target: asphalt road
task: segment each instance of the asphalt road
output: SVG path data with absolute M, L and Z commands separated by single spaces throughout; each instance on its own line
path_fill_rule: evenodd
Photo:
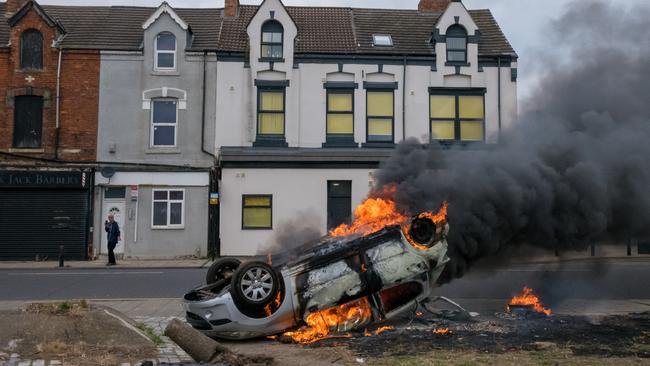
M 602 264 L 568 262 L 561 266 L 521 265 L 489 271 L 483 270 L 471 272 L 464 277 L 437 289 L 435 294 L 454 298 L 477 299 L 507 299 L 526 285 L 532 287 L 551 304 L 562 299 L 601 299 L 605 300 L 650 299 L 650 262 L 626 262 Z M 0 270 L 0 300 L 118 299 L 173 298 L 180 298 L 187 290 L 203 283 L 206 269 L 122 269 L 114 267 L 109 269 L 92 269 Z

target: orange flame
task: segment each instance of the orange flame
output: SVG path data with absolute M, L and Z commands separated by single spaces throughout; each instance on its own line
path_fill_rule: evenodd
M 394 326 L 382 326 L 376 330 L 374 334 L 377 335 L 381 334 L 382 333 L 387 331 L 391 331 L 395 329 Z
M 263 310 L 264 310 L 266 317 L 270 316 L 278 309 L 281 304 L 281 292 L 278 292 L 275 299 L 270 303 L 265 306 Z
M 514 296 L 511 300 L 509 304 L 512 305 L 532 305 L 535 312 L 542 313 L 548 316 L 552 314 L 552 310 L 544 308 L 539 298 L 533 293 L 533 289 L 528 287 L 524 287 L 520 296 Z M 508 305 L 508 312 L 510 309 Z
M 354 221 L 350 224 L 343 224 L 335 228 L 329 232 L 330 236 L 339 237 L 353 235 L 368 235 L 378 231 L 387 226 L 396 225 L 401 225 L 406 233 L 408 231 L 406 226 L 409 221 L 410 216 L 398 211 L 396 204 L 392 199 L 387 197 L 393 197 L 397 189 L 396 185 L 390 185 L 383 188 L 382 197 L 374 197 L 368 198 L 355 208 L 354 215 Z M 416 218 L 428 218 L 438 225 L 446 221 L 448 204 L 446 201 L 437 213 L 428 212 L 422 213 Z
M 316 342 L 325 339 L 342 337 L 347 338 L 351 337 L 350 333 L 342 336 L 330 336 L 331 331 L 345 331 L 365 325 L 371 320 L 372 314 L 370 303 L 366 297 L 356 301 L 309 314 L 305 320 L 307 326 L 295 331 L 285 332 L 284 335 L 292 338 L 294 342 L 306 344 Z
M 450 328 L 438 328 L 440 329 L 436 329 L 432 330 L 432 333 L 437 334 L 447 334 L 451 333 L 449 329 Z

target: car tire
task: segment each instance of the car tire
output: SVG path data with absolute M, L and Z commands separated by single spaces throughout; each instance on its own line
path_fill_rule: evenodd
M 242 264 L 233 275 L 230 289 L 233 299 L 237 305 L 247 310 L 256 311 L 260 311 L 275 299 L 280 288 L 279 277 L 274 269 L 264 262 L 255 261 Z
M 209 285 L 213 284 L 221 280 L 230 280 L 236 271 L 239 266 L 241 265 L 241 261 L 235 258 L 220 258 L 213 263 L 208 270 L 206 277 L 206 283 Z

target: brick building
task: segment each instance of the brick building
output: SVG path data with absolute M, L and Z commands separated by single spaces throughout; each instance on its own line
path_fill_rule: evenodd
M 44 8 L 34 1 L 9 0 L 0 4 L 0 78 L 0 178 L 0 228 L 3 238 L 0 248 L 0 259 L 36 259 L 56 257 L 62 244 L 68 258 L 86 259 L 91 239 L 89 235 L 93 163 L 96 159 L 100 51 L 78 46 L 78 38 L 84 36 L 74 13 L 59 7 Z

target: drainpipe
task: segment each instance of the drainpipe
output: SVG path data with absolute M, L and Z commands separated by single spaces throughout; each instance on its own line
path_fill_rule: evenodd
M 406 113 L 406 84 L 407 86 L 406 77 L 407 57 L 408 56 L 404 55 L 403 60 L 403 79 L 402 112 L 402 119 L 403 137 L 403 141 L 405 141 L 407 137 L 406 130 L 406 119 L 405 121 Z
M 60 79 L 61 75 L 62 55 L 63 52 L 61 47 L 59 47 L 58 60 L 57 68 L 56 91 L 56 105 L 55 128 L 55 133 L 54 160 L 58 160 L 58 156 L 60 133 Z
M 499 143 L 501 142 L 501 138 L 502 118 L 501 95 L 501 62 L 501 56 L 497 56 L 498 70 L 498 88 L 497 86 L 498 92 L 498 133 Z
M 215 155 L 211 152 L 206 150 L 204 144 L 205 134 L 205 130 L 206 120 L 205 122 L 206 114 L 206 91 L 207 87 L 206 83 L 207 67 L 207 62 L 208 52 L 204 50 L 203 64 L 203 68 L 202 89 L 203 93 L 202 94 L 202 117 L 201 121 L 202 125 L 201 130 L 201 151 L 215 159 Z

